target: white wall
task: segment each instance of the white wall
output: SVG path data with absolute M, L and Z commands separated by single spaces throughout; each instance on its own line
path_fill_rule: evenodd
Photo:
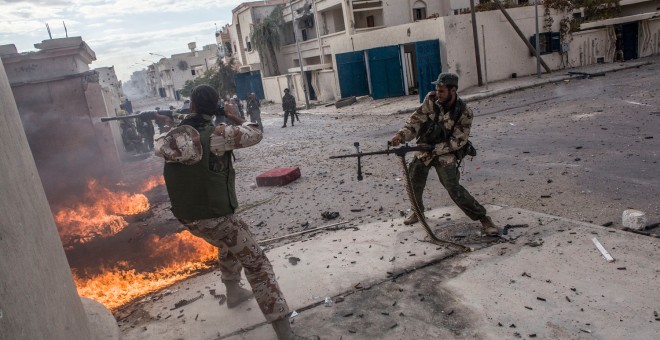
M 608 63 L 614 61 L 615 49 L 615 39 L 613 30 L 610 28 L 600 28 L 598 29 L 576 32 L 573 34 L 568 53 L 568 63 L 565 67 L 577 67 L 597 63 L 598 58 L 603 58 L 604 62 Z
M 328 70 L 324 70 L 318 71 L 318 87 L 319 93 L 317 93 L 317 100 L 322 101 L 330 101 L 334 100 L 339 97 L 335 84 L 335 70 L 330 69 Z
M 337 38 L 332 42 L 331 48 L 332 54 L 363 50 L 378 47 L 402 44 L 419 41 L 434 39 L 444 40 L 445 28 L 443 23 L 445 19 L 442 18 L 421 21 L 362 33 L 350 36 L 344 36 Z
M 536 73 L 536 59 L 530 55 L 528 48 L 505 17 L 500 11 L 476 12 L 480 53 L 483 60 L 484 53 L 483 49 L 482 24 L 485 31 L 486 46 L 485 50 L 489 81 L 507 79 L 515 72 L 518 76 L 524 76 Z M 445 17 L 445 27 L 447 34 L 443 51 L 443 72 L 455 72 L 461 79 L 461 87 L 464 88 L 478 84 L 471 18 L 470 14 Z M 508 13 L 527 39 L 535 33 L 535 18 L 533 6 L 508 9 Z M 551 69 L 558 69 L 561 62 L 561 56 L 558 52 L 540 56 Z M 543 6 L 539 6 L 539 20 L 540 32 L 543 32 L 542 23 Z M 555 16 L 552 31 L 557 32 L 560 18 Z
M 650 19 L 648 20 L 644 20 L 640 22 L 639 56 L 644 57 L 660 53 L 660 19 Z

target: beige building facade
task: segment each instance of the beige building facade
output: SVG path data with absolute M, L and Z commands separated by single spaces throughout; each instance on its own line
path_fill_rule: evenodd
M 439 71 L 455 72 L 460 75 L 463 88 L 479 84 L 474 39 L 476 33 L 480 51 L 480 60 L 485 80 L 494 81 L 536 73 L 536 60 L 500 10 L 475 12 L 477 32 L 473 32 L 469 0 L 412 0 L 390 1 L 366 0 L 293 0 L 284 2 L 282 12 L 285 23 L 281 30 L 282 45 L 276 56 L 280 74 L 262 70 L 263 91 L 267 99 L 280 103 L 283 90 L 288 87 L 301 104 L 307 95 L 311 101 L 332 101 L 346 96 L 342 90 L 342 63 L 337 63 L 338 55 L 364 52 L 368 94 L 374 96 L 374 82 L 384 81 L 370 73 L 371 63 L 368 58 L 376 59 L 380 48 L 398 48 L 399 56 L 401 89 L 396 96 L 423 91 L 415 82 L 419 81 L 419 50 L 422 43 L 436 43 L 438 51 Z M 538 8 L 541 54 L 546 64 L 553 70 L 585 65 L 631 59 L 658 53 L 660 35 L 658 31 L 657 0 L 621 0 L 621 18 L 582 24 L 579 30 L 566 34 L 561 32 L 560 23 L 562 19 L 583 16 L 582 10 L 569 13 L 548 12 L 553 24 L 544 28 L 545 9 L 540 3 Z M 240 71 L 246 72 L 264 68 L 250 41 L 247 28 L 259 21 L 254 19 L 260 2 L 243 3 L 234 10 L 234 23 L 228 27 L 234 57 L 242 64 Z M 516 0 L 507 11 L 528 41 L 535 42 L 536 14 L 533 1 Z M 490 1 L 476 1 L 477 4 Z

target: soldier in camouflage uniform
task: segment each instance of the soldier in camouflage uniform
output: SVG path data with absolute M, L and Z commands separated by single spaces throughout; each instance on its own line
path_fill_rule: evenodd
M 422 197 L 429 171 L 433 167 L 436 171 L 440 181 L 459 208 L 472 220 L 479 220 L 482 224 L 482 233 L 490 236 L 497 235 L 498 230 L 487 213 L 486 209 L 474 199 L 464 187 L 459 184 L 460 172 L 458 166 L 457 154 L 467 145 L 473 118 L 472 110 L 457 96 L 458 76 L 451 73 L 441 73 L 435 83 L 436 90 L 429 93 L 425 98 L 422 104 L 409 118 L 404 127 L 397 132 L 391 140 L 393 146 L 417 138 L 417 144 L 432 144 L 436 146 L 431 152 L 418 152 L 409 167 L 410 178 L 414 195 L 421 210 L 424 210 Z M 418 222 L 418 217 L 414 213 L 403 222 L 407 225 Z
M 282 98 L 282 107 L 285 113 L 284 116 L 284 124 L 281 128 L 286 128 L 287 119 L 290 114 L 291 117 L 291 126 L 294 126 L 295 117 L 296 113 L 296 101 L 294 97 L 288 92 L 290 92 L 287 87 L 284 91 L 284 95 Z
M 257 144 L 263 137 L 257 124 L 247 122 L 239 116 L 235 105 L 225 105 L 225 116 L 237 124 L 233 126 L 224 124 L 213 126 L 212 119 L 217 107 L 218 93 L 209 85 L 200 85 L 192 90 L 190 106 L 191 113 L 174 129 L 156 139 L 156 155 L 165 158 L 164 177 L 174 216 L 195 235 L 218 247 L 222 280 L 226 287 L 228 308 L 232 308 L 254 296 L 267 321 L 271 323 L 279 340 L 303 339 L 292 332 L 288 317 L 289 308 L 279 286 L 271 264 L 255 239 L 247 224 L 233 213 L 238 206 L 235 188 L 235 172 L 232 162 L 232 150 Z M 252 292 L 240 287 L 241 269 L 245 269 L 245 275 L 252 288 Z M 155 119 L 167 119 L 166 116 L 158 115 Z

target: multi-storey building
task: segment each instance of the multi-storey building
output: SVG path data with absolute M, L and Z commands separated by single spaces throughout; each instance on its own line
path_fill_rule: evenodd
M 263 66 L 249 39 L 249 28 L 259 23 L 255 15 L 264 2 L 244 3 L 233 11 L 233 23 L 228 27 L 233 55 L 242 65 L 241 72 L 260 70 L 265 98 L 278 102 L 284 88 L 290 88 L 300 103 L 304 99 L 325 101 L 350 96 L 369 95 L 380 98 L 419 93 L 421 98 L 433 86 L 429 83 L 443 70 L 460 74 L 463 88 L 479 84 L 482 71 L 488 64 L 490 73 L 483 76 L 493 81 L 536 72 L 536 60 L 524 41 L 516 33 L 514 26 L 522 32 L 525 40 L 535 41 L 535 18 L 539 17 L 539 43 L 542 57 L 550 70 L 601 62 L 632 59 L 657 53 L 660 48 L 660 22 L 656 0 L 619 0 L 620 17 L 597 21 L 592 18 L 584 18 L 583 10 L 560 12 L 554 10 L 546 11 L 541 2 L 536 13 L 533 0 L 508 0 L 511 22 L 498 10 L 484 10 L 475 14 L 476 21 L 473 26 L 469 0 L 286 0 L 282 9 L 284 24 L 281 28 L 282 45 L 277 54 L 278 73 Z M 559 24 L 572 19 L 574 24 L 586 21 L 568 33 Z M 474 1 L 478 9 L 498 8 L 489 0 Z

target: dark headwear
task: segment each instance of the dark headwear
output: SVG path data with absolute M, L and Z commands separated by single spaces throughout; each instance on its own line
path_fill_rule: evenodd
M 286 88 L 285 87 L 284 92 L 289 92 L 289 90 L 290 89 Z
M 451 86 L 458 87 L 458 78 L 457 74 L 445 72 L 447 73 L 443 73 L 439 74 L 437 81 L 433 82 L 432 83 L 432 84 L 440 86 Z
M 190 97 L 191 102 L 195 104 L 196 113 L 210 115 L 214 115 L 216 110 L 217 104 L 219 97 L 218 93 L 213 87 L 204 84 L 196 86 L 192 91 Z

